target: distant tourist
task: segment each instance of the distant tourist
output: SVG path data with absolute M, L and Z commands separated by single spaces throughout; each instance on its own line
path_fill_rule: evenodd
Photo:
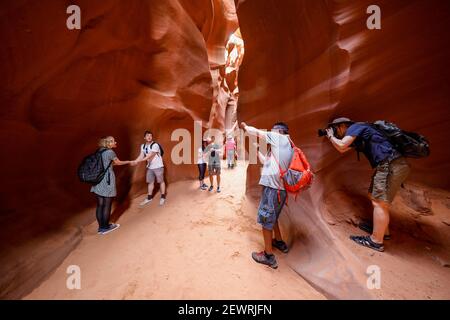
M 236 150 L 236 143 L 232 135 L 228 135 L 227 140 L 225 144 L 225 151 L 226 155 L 227 163 L 228 168 L 234 168 L 235 164 Z
M 208 158 L 208 171 L 210 182 L 209 192 L 213 191 L 214 187 L 213 186 L 213 177 L 216 176 L 217 190 L 219 194 L 221 191 L 220 186 L 221 178 L 220 180 L 221 168 L 221 148 L 219 144 L 215 143 L 215 137 L 213 136 L 209 139 L 209 143 L 205 150 Z
M 198 153 L 197 158 L 198 156 L 197 164 L 199 172 L 199 177 L 200 189 L 203 190 L 207 190 L 208 186 L 204 183 L 205 173 L 206 173 L 207 163 L 205 151 L 207 145 L 207 141 L 203 139 L 202 144 L 202 146 L 198 149 Z

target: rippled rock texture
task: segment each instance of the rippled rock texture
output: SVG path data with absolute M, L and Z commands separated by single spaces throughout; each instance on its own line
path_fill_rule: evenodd
M 112 134 L 118 141 L 117 153 L 120 159 L 127 160 L 138 155 L 144 131 L 150 129 L 167 151 L 167 181 L 171 181 L 195 177 L 195 166 L 174 166 L 170 160 L 170 151 L 175 143 L 170 141 L 170 135 L 175 128 L 185 128 L 193 132 L 193 120 L 202 121 L 205 128 L 210 122 L 217 122 L 215 116 L 210 115 L 216 89 L 211 72 L 211 65 L 225 64 L 224 51 L 229 37 L 238 27 L 233 1 L 187 0 L 130 0 L 82 0 L 73 2 L 81 8 L 82 30 L 67 30 L 66 25 L 68 2 L 55 0 L 37 1 L 3 1 L 0 5 L 0 75 L 0 121 L 2 158 L 0 167 L 3 183 L 0 191 L 1 213 L 0 220 L 1 266 L 0 297 L 17 297 L 27 292 L 31 286 L 41 280 L 80 239 L 78 227 L 93 220 L 92 212 L 81 214 L 96 203 L 87 186 L 77 182 L 76 168 L 83 157 L 94 150 L 99 137 Z M 144 189 L 144 165 L 137 170 L 121 167 L 115 169 L 118 180 L 118 208 L 114 214 L 119 215 L 126 210 L 129 198 Z M 57 241 L 43 242 L 51 232 L 66 234 Z
M 441 1 L 376 1 L 381 8 L 382 30 L 367 30 L 366 20 L 369 16 L 365 11 L 372 1 L 310 1 L 306 0 L 278 1 L 245 0 L 236 2 L 246 53 L 239 77 L 240 97 L 238 113 L 239 119 L 257 127 L 268 128 L 276 121 L 286 121 L 290 127 L 293 139 L 304 151 L 309 158 L 317 175 L 313 188 L 303 194 L 300 201 L 290 203 L 285 224 L 290 226 L 295 249 L 291 256 L 291 265 L 296 271 L 332 297 L 359 298 L 373 296 L 366 288 L 366 265 L 354 252 L 355 248 L 348 240 L 348 234 L 340 238 L 335 225 L 351 226 L 362 217 L 371 218 L 371 208 L 366 196 L 371 171 L 365 159 L 358 163 L 354 152 L 341 156 L 324 138 L 317 138 L 317 128 L 323 128 L 330 119 L 339 116 L 346 116 L 358 121 L 390 120 L 406 130 L 419 132 L 429 138 L 432 151 L 430 158 L 411 161 L 413 169 L 407 188 L 401 192 L 394 205 L 391 225 L 404 227 L 404 231 L 448 249 L 450 245 L 448 224 L 443 223 L 450 215 L 450 211 L 441 204 L 448 200 L 448 193 L 428 190 L 435 188 L 450 189 L 450 151 L 448 147 L 450 116 L 449 67 L 450 46 L 447 40 L 450 26 L 450 5 Z M 259 194 L 255 188 L 259 174 L 257 166 L 249 166 L 247 183 L 250 194 Z M 440 210 L 431 210 L 427 192 L 434 194 L 437 200 L 433 204 Z

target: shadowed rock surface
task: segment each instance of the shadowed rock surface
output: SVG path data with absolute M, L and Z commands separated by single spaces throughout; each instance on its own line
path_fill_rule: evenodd
M 271 129 L 273 122 L 284 121 L 290 126 L 292 139 L 305 151 L 316 173 L 315 185 L 296 202 L 290 201 L 286 223 L 291 226 L 296 250 L 291 255 L 291 267 L 321 290 L 336 298 L 367 298 L 366 278 L 366 261 L 355 254 L 354 244 L 349 242 L 347 233 L 339 240 L 340 225 L 354 226 L 361 218 L 371 218 L 371 208 L 366 196 L 371 174 L 368 162 L 363 158 L 357 163 L 355 151 L 342 156 L 325 139 L 317 137 L 317 129 L 322 128 L 333 118 L 343 116 L 359 121 L 389 120 L 408 131 L 417 131 L 429 139 L 432 152 L 429 158 L 409 161 L 414 166 L 408 183 L 418 182 L 422 187 L 407 184 L 407 189 L 397 199 L 392 211 L 391 228 L 401 228 L 406 233 L 434 243 L 443 248 L 449 248 L 449 228 L 440 220 L 450 214 L 447 208 L 433 214 L 426 195 L 433 188 L 449 189 L 450 153 L 446 145 L 450 136 L 448 132 L 450 117 L 449 68 L 444 67 L 450 55 L 450 45 L 446 40 L 450 22 L 450 4 L 439 1 L 378 1 L 382 14 L 382 30 L 368 30 L 366 26 L 366 10 L 372 1 L 322 1 L 294 0 L 286 2 L 248 0 L 235 2 L 246 51 L 239 78 L 240 97 L 238 112 L 238 119 L 256 127 Z M 250 194 L 257 196 L 260 189 L 255 189 L 259 175 L 258 166 L 249 166 L 247 185 Z M 349 233 L 362 233 L 353 227 Z
M 27 294 L 47 277 L 82 240 L 82 227 L 93 222 L 94 198 L 77 179 L 76 170 L 81 159 L 96 148 L 97 138 L 112 134 L 118 141 L 117 154 L 121 160 L 135 159 L 145 129 L 151 129 L 166 151 L 166 178 L 168 183 L 197 177 L 194 165 L 174 165 L 169 158 L 174 144 L 170 136 L 174 129 L 183 128 L 193 132 L 193 121 L 202 121 L 204 126 L 226 129 L 235 117 L 257 127 L 267 128 L 281 119 L 290 125 L 292 138 L 306 153 L 316 173 L 315 185 L 295 202 L 291 200 L 282 221 L 293 250 L 287 258 L 289 266 L 329 298 L 409 298 L 404 276 L 395 271 L 418 265 L 411 273 L 423 277 L 421 298 L 443 296 L 431 294 L 442 278 L 442 271 L 448 263 L 450 212 L 449 198 L 450 152 L 448 147 L 450 114 L 448 59 L 450 55 L 447 32 L 450 28 L 450 4 L 444 1 L 381 0 L 382 29 L 370 31 L 366 27 L 368 1 L 320 0 L 252 0 L 234 1 L 204 0 L 76 0 L 82 11 L 82 30 L 69 31 L 65 26 L 67 3 L 55 0 L 35 1 L 3 1 L 0 5 L 0 133 L 1 162 L 0 213 L 0 298 L 18 298 Z M 411 161 L 413 169 L 410 179 L 393 204 L 391 224 L 394 238 L 383 257 L 361 250 L 348 241 L 348 234 L 357 232 L 354 226 L 359 220 L 371 217 L 371 208 L 365 196 L 371 173 L 365 158 L 357 163 L 354 152 L 342 156 L 316 134 L 332 118 L 344 115 L 359 121 L 390 120 L 406 130 L 419 132 L 430 140 L 432 153 L 429 158 Z M 144 168 L 142 164 L 139 168 L 116 167 L 119 194 L 113 216 L 117 219 L 129 209 L 133 198 L 144 191 Z M 239 26 L 245 45 L 245 58 L 239 70 L 239 93 L 232 94 L 236 73 L 220 74 L 226 66 L 224 51 L 229 37 Z M 386 275 L 388 296 L 370 292 L 366 287 L 366 267 L 374 263 L 391 272 Z M 258 167 L 252 164 L 247 171 L 247 196 L 257 196 Z

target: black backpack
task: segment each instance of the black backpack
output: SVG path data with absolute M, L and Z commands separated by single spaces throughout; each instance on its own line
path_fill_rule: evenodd
M 150 150 L 152 148 L 155 143 L 157 144 L 160 150 L 160 156 L 163 157 L 164 153 L 164 151 L 162 147 L 159 143 L 156 142 L 152 142 L 150 146 Z M 145 145 L 144 143 L 143 148 Z M 144 150 L 145 154 L 146 154 L 146 153 Z
M 394 124 L 383 120 L 379 120 L 370 125 L 374 126 L 373 127 L 384 135 L 394 147 L 396 150 L 400 152 L 403 156 L 413 158 L 419 158 L 426 157 L 430 155 L 430 150 L 428 140 L 423 136 L 417 133 L 404 131 L 402 130 Z
M 98 150 L 94 153 L 89 155 L 84 158 L 78 168 L 78 176 L 81 182 L 88 183 L 93 185 L 97 185 L 101 182 L 112 163 L 111 160 L 109 164 L 105 170 L 102 158 L 102 154 L 109 149 L 103 148 Z

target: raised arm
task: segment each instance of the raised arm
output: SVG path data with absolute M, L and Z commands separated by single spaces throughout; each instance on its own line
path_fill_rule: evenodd
M 357 137 L 350 136 L 346 136 L 342 139 L 337 139 L 339 138 L 334 137 L 332 129 L 327 129 L 327 136 L 336 150 L 337 150 L 341 153 L 345 153 L 351 149 L 350 145 L 353 143 L 356 138 Z
M 242 122 L 241 124 L 241 128 L 245 130 L 248 134 L 259 137 L 265 139 L 267 139 L 267 132 L 247 125 L 245 122 Z

